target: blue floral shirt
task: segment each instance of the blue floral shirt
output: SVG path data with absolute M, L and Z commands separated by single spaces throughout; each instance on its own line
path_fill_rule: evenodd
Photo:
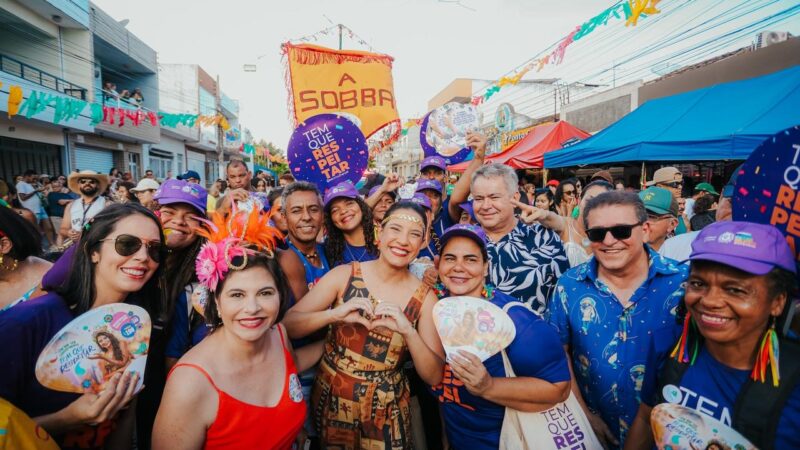
M 676 309 L 684 294 L 683 284 L 688 275 L 688 267 L 670 259 L 665 258 L 646 246 L 649 257 L 649 270 L 647 278 L 631 297 L 629 306 L 625 309 L 604 282 L 598 279 L 598 266 L 595 258 L 568 271 L 559 280 L 548 313 L 548 321 L 556 327 L 563 344 L 569 346 L 576 381 L 589 408 L 599 414 L 619 441 L 623 443 L 627 432 L 635 417 L 641 400 L 640 394 L 646 373 L 648 377 L 657 377 L 657 367 L 646 367 L 646 361 L 658 360 L 654 355 L 648 355 L 655 348 L 650 344 L 654 331 L 666 328 L 679 334 L 680 326 L 675 317 Z
M 490 240 L 487 244 L 487 250 L 490 263 L 489 278 L 491 282 L 498 290 L 530 306 L 533 311 L 542 315 L 555 288 L 557 279 L 569 268 L 569 262 L 558 234 L 538 224 L 529 226 L 518 220 L 517 226 L 506 235 L 496 242 Z

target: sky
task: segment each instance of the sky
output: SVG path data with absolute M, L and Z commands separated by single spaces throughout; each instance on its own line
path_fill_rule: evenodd
M 95 4 L 118 20 L 130 19 L 127 29 L 157 51 L 159 63 L 198 64 L 213 76 L 219 75 L 222 92 L 240 101 L 241 121 L 257 139 L 263 138 L 285 148 L 292 130 L 287 113 L 287 93 L 280 51 L 281 43 L 310 35 L 341 22 L 359 37 L 344 36 L 344 48 L 368 50 L 359 40 L 363 40 L 377 52 L 389 54 L 395 58 L 393 73 L 398 110 L 402 119 L 421 117 L 427 110 L 427 101 L 456 78 L 497 79 L 552 45 L 578 25 L 612 5 L 615 0 L 463 0 L 459 2 L 436 0 L 228 0 L 224 1 L 188 0 L 140 0 L 133 2 L 114 0 L 93 0 Z M 593 65 L 611 67 L 612 61 L 642 45 L 660 40 L 659 32 L 666 33 L 704 15 L 711 16 L 722 0 L 663 0 L 659 8 L 683 8 L 648 34 L 624 27 L 621 22 L 610 23 L 596 34 L 607 43 L 601 55 L 594 53 L 590 42 L 567 56 L 570 64 L 560 68 L 558 74 L 574 74 Z M 338 37 L 334 33 L 309 43 L 334 47 L 338 46 Z M 616 77 L 628 70 L 631 76 L 638 76 L 641 71 L 633 63 L 614 72 Z M 797 35 L 800 31 L 800 21 L 796 17 L 784 26 Z M 793 2 L 788 0 L 771 0 L 769 7 L 780 9 Z M 243 64 L 257 64 L 257 72 L 244 72 Z M 689 45 L 691 38 L 680 38 L 674 45 Z

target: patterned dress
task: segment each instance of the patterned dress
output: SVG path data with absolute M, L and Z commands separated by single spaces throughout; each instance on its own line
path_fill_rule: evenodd
M 381 327 L 369 331 L 361 324 L 343 324 L 333 324 L 326 338 L 325 349 L 312 394 L 315 424 L 320 434 L 322 446 L 327 449 L 382 449 L 411 449 L 410 394 L 408 381 L 402 371 L 402 364 L 408 352 L 404 339 L 400 334 Z M 332 307 L 336 307 L 353 298 L 372 298 L 365 285 L 359 263 L 354 261 L 352 275 L 342 298 L 337 300 Z M 422 283 L 407 304 L 404 312 L 409 321 L 416 327 L 423 302 L 429 288 Z

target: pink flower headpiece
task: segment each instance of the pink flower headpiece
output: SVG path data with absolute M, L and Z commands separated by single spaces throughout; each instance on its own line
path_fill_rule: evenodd
M 259 252 L 265 254 L 269 257 L 273 257 L 277 239 L 283 239 L 281 232 L 269 224 L 271 213 L 266 213 L 255 207 L 251 212 L 237 210 L 234 202 L 232 212 L 226 215 L 213 212 L 209 215 L 210 220 L 197 218 L 203 222 L 204 227 L 196 230 L 197 234 L 206 238 L 207 242 L 202 246 L 196 260 L 196 272 L 199 282 L 213 292 L 230 270 L 240 270 L 247 266 L 247 257 Z M 244 260 L 238 265 L 233 265 L 233 259 L 241 256 Z

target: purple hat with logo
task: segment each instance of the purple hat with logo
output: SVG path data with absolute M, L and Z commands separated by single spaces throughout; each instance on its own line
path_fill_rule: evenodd
M 692 252 L 689 261 L 702 260 L 713 261 L 733 267 L 754 275 L 765 275 L 777 266 L 796 274 L 796 265 L 794 256 L 783 234 L 776 228 L 770 225 L 736 221 L 721 221 L 707 226 L 700 232 L 692 244 Z
M 486 248 L 487 236 L 481 227 L 470 224 L 457 224 L 446 229 L 440 238 L 441 248 L 444 249 L 449 239 L 459 236 L 468 238 L 474 241 L 481 249 L 484 258 L 486 258 L 487 252 Z
M 434 167 L 446 172 L 446 162 L 444 158 L 440 156 L 429 156 L 422 161 L 420 165 L 420 171 L 422 171 L 428 167 Z
M 324 208 L 327 208 L 334 199 L 339 198 L 345 198 L 354 199 L 359 196 L 358 191 L 352 183 L 348 181 L 344 181 L 331 188 L 325 193 L 324 200 Z
M 416 204 L 425 208 L 429 211 L 433 210 L 429 198 L 423 194 L 415 193 L 412 197 L 407 200 L 408 201 Z
M 189 204 L 204 216 L 206 215 L 207 199 L 207 191 L 200 185 L 181 180 L 169 179 L 164 181 L 156 191 L 154 198 L 160 205 L 165 205 L 179 203 Z
M 440 182 L 436 180 L 426 179 L 422 179 L 418 181 L 417 187 L 415 192 L 421 192 L 425 190 L 433 190 L 439 193 L 440 195 L 443 194 L 443 190 L 442 186 Z
M 370 197 L 376 193 L 381 187 L 380 185 L 376 185 L 371 188 L 368 193 L 367 197 Z M 390 196 L 394 199 L 396 199 L 397 195 L 398 194 L 394 191 L 390 191 L 385 194 L 391 195 Z
M 465 201 L 467 202 L 463 202 L 458 205 L 461 209 L 467 212 L 473 221 L 477 220 L 474 213 L 474 208 L 471 201 Z

